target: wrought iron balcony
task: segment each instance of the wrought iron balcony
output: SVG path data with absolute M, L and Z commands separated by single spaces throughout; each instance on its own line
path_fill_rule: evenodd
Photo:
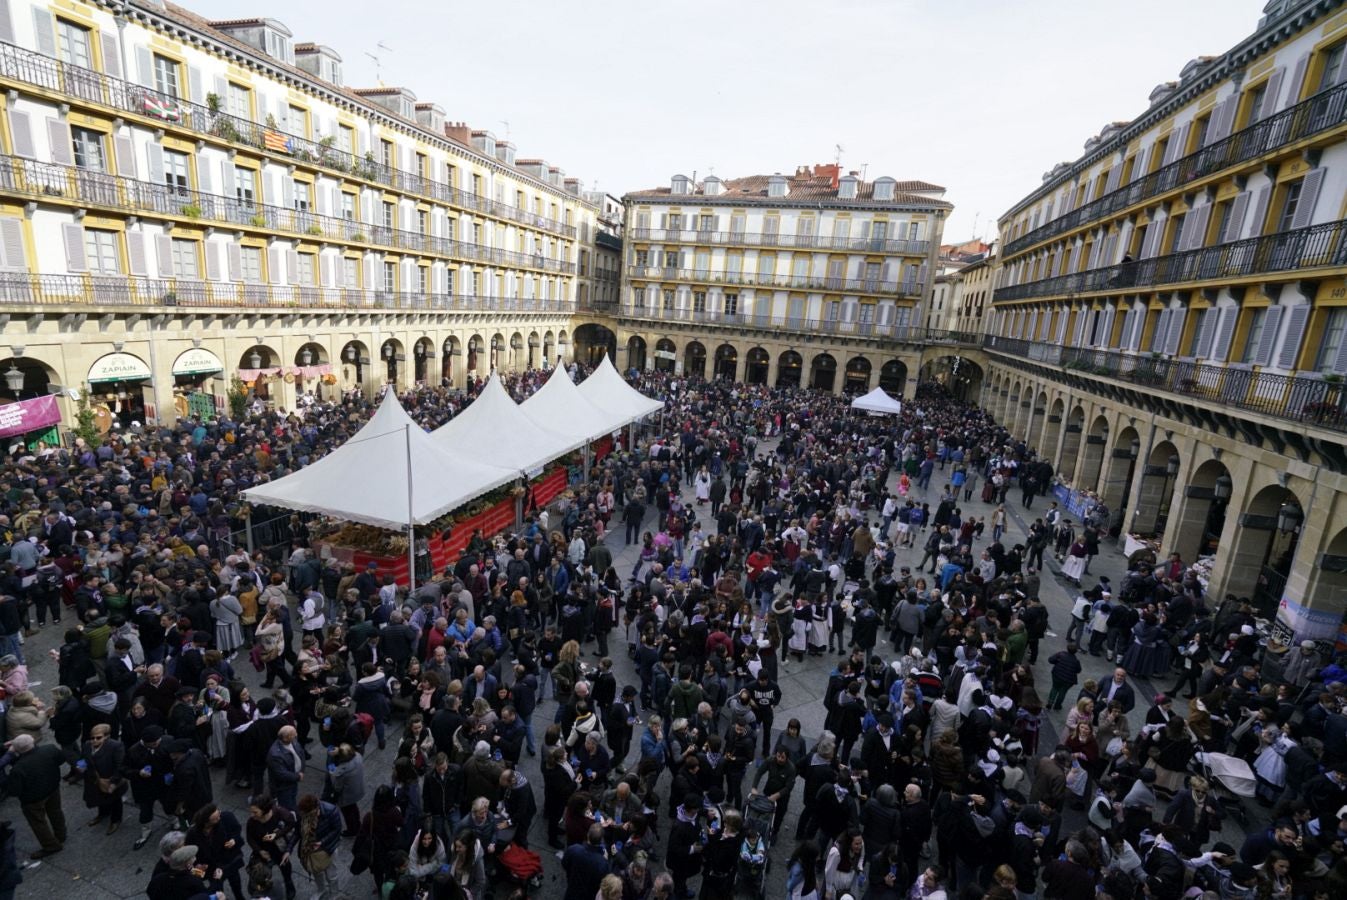
M 628 239 L 654 243 L 681 243 L 724 246 L 731 245 L 830 250 L 894 254 L 909 256 L 926 256 L 930 248 L 929 241 L 874 238 L 824 237 L 816 235 L 784 235 L 776 233 L 727 232 L 693 229 L 637 229 L 628 230 Z
M 1252 275 L 1307 271 L 1318 268 L 1347 266 L 1347 219 L 1202 248 L 999 288 L 994 293 L 994 302 L 1087 293 L 1129 293 L 1145 288 L 1235 278 Z
M 0 42 L 0 79 L 35 87 L 148 118 L 203 135 L 208 135 L 300 162 L 321 165 L 364 180 L 421 195 L 453 206 L 476 211 L 571 238 L 576 237 L 576 227 L 380 163 L 371 152 L 362 157 L 335 147 L 329 138 L 317 142 L 269 124 L 260 124 L 81 67 L 10 44 Z
M 34 275 L 23 273 L 0 273 L 0 306 L 73 307 L 187 307 L 257 309 L 406 310 L 460 312 L 517 312 L 574 315 L 576 305 L 570 301 L 357 289 L 212 281 L 183 278 L 163 279 L 118 275 Z
M 49 200 L 64 200 L 125 214 L 144 214 L 172 220 L 199 220 L 208 223 L 283 231 L 307 239 L 377 245 L 470 261 L 523 267 L 573 275 L 574 263 L 386 227 L 233 197 L 208 194 L 182 187 L 146 182 L 96 171 L 0 155 L 0 192 Z
M 681 269 L 671 267 L 628 265 L 628 277 L 633 280 L 661 282 L 665 281 L 692 282 L 738 286 L 891 295 L 920 298 L 924 293 L 924 283 L 911 280 L 898 282 L 875 279 L 851 279 L 812 275 L 768 275 L 751 272 L 737 272 L 717 270 Z
M 1162 391 L 1184 396 L 1205 406 L 1224 406 L 1288 421 L 1347 432 L 1347 388 L 1340 382 L 1328 382 L 1318 378 L 1268 373 L 1241 367 L 1201 364 L 1158 355 L 1078 348 L 988 335 L 982 341 L 985 350 L 1068 370 L 1128 382 L 1149 392 Z
M 977 347 L 982 339 L 979 333 L 928 329 L 910 325 L 819 319 L 781 314 L 753 314 L 737 311 L 714 310 L 680 307 L 643 307 L 625 303 L 617 313 L 618 317 L 666 323 L 685 323 L 696 326 L 713 325 L 751 329 L 792 332 L 805 335 L 853 337 L 925 344 L 933 343 Z
M 1258 158 L 1277 149 L 1332 130 L 1347 121 L 1347 82 L 1343 82 L 1283 111 L 1262 120 L 1044 224 L 1005 245 L 1004 258 L 1051 238 L 1202 178 Z

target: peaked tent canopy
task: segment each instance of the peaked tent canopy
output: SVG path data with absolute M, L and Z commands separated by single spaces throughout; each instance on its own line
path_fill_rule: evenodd
M 868 393 L 855 399 L 851 404 L 851 408 L 879 414 L 890 414 L 895 415 L 901 412 L 902 406 L 900 402 L 894 399 L 880 387 L 876 387 Z
M 283 478 L 245 490 L 242 496 L 250 503 L 311 512 L 399 531 L 432 521 L 480 495 L 519 478 L 519 471 L 475 461 L 462 453 L 443 448 L 407 415 L 390 389 L 373 417 L 345 444 L 315 462 Z
M 610 434 L 631 421 L 623 414 L 599 408 L 581 395 L 564 366 L 558 365 L 545 384 L 518 407 L 536 424 L 549 431 L 573 436 L 585 443 Z
M 465 453 L 479 453 L 488 448 L 492 464 L 511 468 L 517 471 L 530 472 L 560 456 L 585 444 L 587 439 L 570 433 L 559 433 L 549 430 L 534 422 L 507 393 L 497 374 L 492 373 L 479 395 L 459 414 L 430 435 L 441 447 Z
M 625 424 L 636 421 L 663 408 L 664 402 L 649 398 L 630 386 L 612 364 L 605 353 L 599 366 L 577 387 L 577 391 L 598 408 L 627 416 Z

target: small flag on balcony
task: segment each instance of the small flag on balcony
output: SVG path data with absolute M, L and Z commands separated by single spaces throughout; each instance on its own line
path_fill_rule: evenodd
M 173 99 L 153 94 L 145 94 L 142 98 L 142 111 L 149 116 L 165 121 L 177 123 L 181 121 L 181 109 Z
M 264 133 L 264 145 L 266 149 L 279 152 L 288 153 L 293 153 L 293 141 L 285 135 L 271 130 L 266 130 Z

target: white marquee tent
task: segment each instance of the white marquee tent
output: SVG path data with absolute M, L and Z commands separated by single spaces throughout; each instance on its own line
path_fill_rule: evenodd
M 492 373 L 478 396 L 461 412 L 430 435 L 442 447 L 483 454 L 494 465 L 512 468 L 518 472 L 531 472 L 560 456 L 584 445 L 588 439 L 570 432 L 558 433 L 535 423 L 507 393 L 497 374 Z
M 632 421 L 625 413 L 597 407 L 581 394 L 564 366 L 558 365 L 545 384 L 519 406 L 525 415 L 537 425 L 548 431 L 573 435 L 586 443 L 610 434 Z
M 664 402 L 646 397 L 627 383 L 605 355 L 597 368 L 575 389 L 595 406 L 601 409 L 621 414 L 627 418 L 623 424 L 629 424 L 661 410 Z
M 900 402 L 894 399 L 879 386 L 868 393 L 853 400 L 851 404 L 851 408 L 878 414 L 896 415 L 901 412 L 902 406 Z

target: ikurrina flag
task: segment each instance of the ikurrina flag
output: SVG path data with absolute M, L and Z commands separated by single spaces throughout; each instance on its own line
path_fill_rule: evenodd
M 142 111 L 148 115 L 165 121 L 174 122 L 181 122 L 181 110 L 176 101 L 170 98 L 154 94 L 145 94 L 142 99 Z

